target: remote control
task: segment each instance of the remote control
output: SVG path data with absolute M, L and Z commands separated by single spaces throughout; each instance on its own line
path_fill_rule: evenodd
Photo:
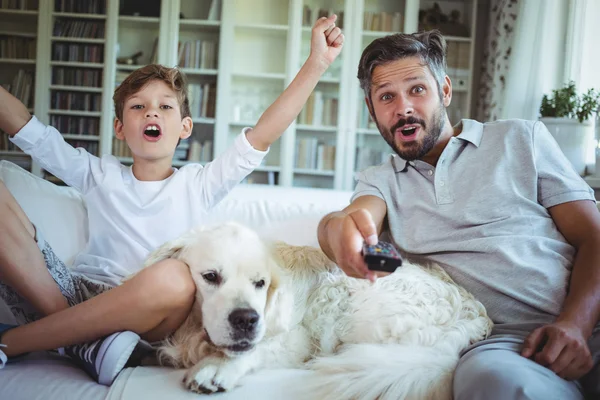
M 393 272 L 402 265 L 402 259 L 400 254 L 392 244 L 387 242 L 380 241 L 375 245 L 369 245 L 365 243 L 363 245 L 363 257 L 365 262 L 370 270 L 388 272 Z

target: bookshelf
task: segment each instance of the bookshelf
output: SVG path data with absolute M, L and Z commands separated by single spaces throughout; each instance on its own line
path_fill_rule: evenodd
M 5 1 L 0 1 L 0 43 L 0 84 L 11 93 L 21 100 L 28 108 L 30 112 L 34 112 L 35 100 L 35 83 L 38 33 L 37 28 L 37 19 L 39 11 L 37 2 L 21 0 Z M 6 134 L 0 131 L 0 158 L 9 160 L 27 169 L 31 169 L 31 159 L 10 142 Z
M 356 77 L 358 62 L 363 49 L 374 39 L 397 31 L 414 32 L 419 29 L 419 12 L 438 3 L 445 15 L 456 9 L 468 31 L 466 35 L 448 34 L 448 71 L 453 83 L 453 100 L 448 112 L 452 123 L 469 116 L 473 94 L 473 62 L 476 43 L 475 32 L 478 0 L 148 0 L 96 0 L 83 2 L 72 0 L 0 0 L 0 60 L 0 84 L 13 86 L 17 81 L 30 108 L 42 122 L 56 125 L 68 141 L 95 154 L 114 154 L 125 164 L 131 164 L 132 158 L 125 144 L 114 137 L 112 96 L 115 88 L 131 71 L 152 62 L 181 68 L 188 78 L 194 127 L 192 136 L 178 145 L 173 164 L 180 167 L 188 162 L 208 162 L 227 148 L 244 127 L 254 125 L 262 113 L 293 79 L 309 53 L 311 28 L 316 18 L 335 12 L 346 36 L 344 50 L 322 78 L 298 118 L 272 147 L 263 164 L 247 178 L 246 182 L 337 189 L 352 189 L 356 171 L 379 162 L 391 152 L 368 116 Z M 12 147 L 3 134 L 0 138 L 0 157 L 18 161 L 40 176 L 45 174 L 27 156 Z M 19 54 L 2 52 L 17 47 Z

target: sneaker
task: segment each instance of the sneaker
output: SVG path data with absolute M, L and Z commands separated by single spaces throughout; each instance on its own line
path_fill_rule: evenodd
M 0 323 L 0 369 L 4 368 L 4 367 L 8 362 L 8 358 L 4 352 L 2 350 L 2 348 L 8 347 L 7 346 L 1 343 L 1 338 L 4 332 L 8 331 L 8 330 L 16 327 L 16 325 L 11 325 Z
M 129 331 L 118 332 L 93 342 L 65 347 L 61 353 L 67 355 L 80 366 L 93 378 L 100 384 L 110 386 L 119 373 L 124 367 L 140 340 L 139 334 Z

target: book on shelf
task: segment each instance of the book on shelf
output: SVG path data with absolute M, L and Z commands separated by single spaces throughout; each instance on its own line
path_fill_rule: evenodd
M 0 9 L 23 10 L 36 10 L 37 8 L 38 1 L 26 0 L 0 0 Z
M 297 143 L 295 157 L 295 168 L 329 171 L 335 170 L 335 146 L 331 144 L 328 144 L 314 137 L 309 138 L 301 138 L 297 140 Z
M 0 34 L 0 58 L 16 59 L 35 60 L 36 50 L 36 38 L 13 36 L 11 36 Z
M 102 85 L 102 69 L 86 69 L 82 68 L 60 67 L 53 67 L 52 74 L 52 85 L 58 85 L 73 86 L 95 88 L 100 88 Z
M 209 9 L 207 19 L 213 21 L 220 20 L 221 16 L 222 1 L 220 0 L 212 0 Z
M 55 110 L 69 110 L 84 111 L 99 112 L 101 105 L 101 94 L 78 92 L 57 91 L 52 92 L 51 99 L 51 108 Z
M 55 0 L 54 5 L 55 5 L 54 10 L 56 12 L 72 13 L 89 14 L 106 14 L 106 0 L 89 0 L 85 1 L 77 0 Z
M 60 132 L 64 134 L 79 135 L 99 136 L 100 119 L 96 117 L 88 117 L 72 116 L 52 114 L 50 117 L 50 125 L 56 128 Z
M 401 12 L 388 12 L 384 11 L 378 12 L 365 11 L 363 17 L 363 29 L 366 31 L 397 32 L 402 32 L 403 28 L 403 20 Z
M 190 83 L 188 86 L 188 97 L 189 99 L 191 118 L 214 118 L 215 114 L 216 92 L 216 83 L 201 83 L 203 84 Z
M 114 137 L 113 138 L 112 155 L 116 157 L 128 158 L 132 158 L 132 154 L 129 148 L 124 140 L 119 140 L 118 138 Z
M 306 4 L 303 6 L 302 25 L 306 27 L 312 27 L 316 20 L 322 17 L 328 17 L 333 14 L 337 14 L 336 26 L 343 30 L 344 25 L 344 10 L 338 10 L 322 8 L 318 7 L 312 8 Z
M 337 124 L 338 104 L 339 102 L 337 97 L 323 92 L 319 90 L 314 90 L 309 97 L 306 104 L 301 111 L 298 118 L 298 123 L 300 124 L 318 126 L 336 126 Z
M 105 24 L 101 21 L 95 21 L 76 19 L 62 18 L 58 18 L 54 21 L 53 36 L 58 37 L 78 38 L 97 39 L 104 38 L 105 35 L 104 30 Z
M 216 59 L 217 45 L 215 41 L 205 40 L 201 40 L 191 40 L 183 42 L 179 42 L 178 47 L 178 66 L 183 68 L 206 69 L 216 69 L 217 67 Z
M 80 62 L 93 63 L 103 63 L 103 46 L 101 45 L 78 44 L 70 43 L 54 43 L 53 46 L 52 57 L 52 61 Z
M 190 140 L 189 147 L 187 156 L 187 160 L 191 162 L 206 162 L 212 159 L 212 141 L 208 140 L 201 142 L 197 140 Z
M 32 106 L 33 98 L 32 94 L 33 84 L 33 73 L 20 68 L 10 84 L 2 84 L 2 87 L 5 89 L 15 97 L 19 99 L 25 106 L 29 108 Z

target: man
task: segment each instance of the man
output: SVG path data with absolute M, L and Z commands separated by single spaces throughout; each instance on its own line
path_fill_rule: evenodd
M 600 328 L 597 324 L 600 314 L 600 215 L 595 205 L 593 192 L 574 171 L 542 123 L 533 121 L 511 120 L 483 124 L 466 119 L 453 128 L 446 113 L 452 97 L 452 83 L 445 72 L 446 43 L 439 31 L 411 34 L 396 34 L 376 40 L 365 49 L 360 60 L 358 75 L 370 113 L 382 136 L 395 153 L 387 162 L 358 174 L 358 182 L 351 204 L 342 211 L 325 216 L 319 226 L 319 241 L 324 252 L 349 275 L 371 279 L 377 278 L 367 268 L 360 254 L 363 241 L 373 245 L 384 232 L 410 261 L 438 263 L 460 284 L 482 301 L 496 326 L 489 338 L 472 346 L 463 353 L 454 378 L 454 399 L 580 399 L 585 393 L 600 394 Z

